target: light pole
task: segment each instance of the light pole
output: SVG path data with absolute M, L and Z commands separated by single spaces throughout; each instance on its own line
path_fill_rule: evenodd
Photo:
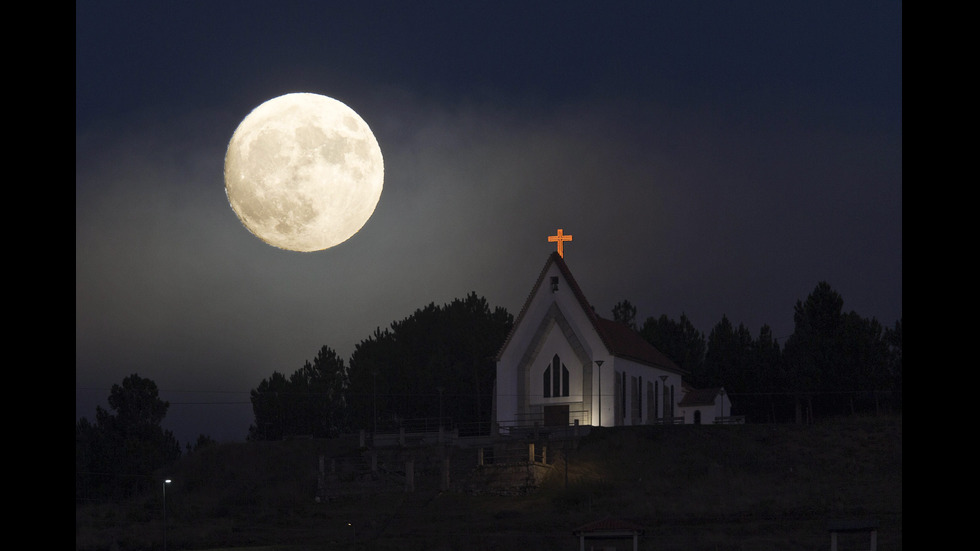
M 166 551 L 167 547 L 167 525 L 166 502 L 166 488 L 167 484 L 171 483 L 171 479 L 165 479 L 162 484 L 163 494 L 163 509 L 164 531 L 164 536 L 163 547 L 164 551 Z
M 598 380 L 598 426 L 602 427 L 601 420 L 601 382 L 601 365 L 603 364 L 603 360 L 596 360 Z
M 352 522 L 348 522 L 347 525 L 351 527 L 352 531 L 352 549 L 356 551 L 356 530 Z

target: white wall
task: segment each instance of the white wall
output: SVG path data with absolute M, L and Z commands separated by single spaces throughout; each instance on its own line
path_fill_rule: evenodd
M 613 410 L 617 403 L 625 398 L 625 419 L 622 424 L 629 425 L 634 424 L 632 416 L 633 406 L 632 377 L 642 378 L 642 397 L 640 401 L 640 420 L 635 424 L 649 424 L 654 422 L 648 411 L 648 402 L 649 398 L 646 392 L 646 386 L 648 382 L 656 382 L 659 395 L 657 401 L 657 418 L 663 417 L 663 386 L 666 385 L 668 389 L 674 384 L 674 416 L 680 415 L 679 410 L 675 405 L 681 400 L 680 385 L 681 379 L 680 375 L 622 358 L 614 358 L 611 369 L 607 368 L 609 362 L 604 363 L 602 367 L 603 410 L 602 415 L 602 426 L 612 426 L 621 422 L 622 412 Z M 622 377 L 622 373 L 626 373 L 626 392 L 617 397 L 613 395 L 616 388 L 616 376 Z M 666 380 L 661 380 L 660 376 L 666 376 Z
M 497 366 L 497 421 L 503 426 L 520 418 L 521 406 L 518 393 L 523 383 L 518 368 L 525 361 L 529 367 L 528 392 L 531 406 L 577 402 L 583 400 L 585 365 L 591 362 L 591 400 L 586 400 L 585 407 L 590 410 L 591 424 L 609 426 L 616 424 L 615 375 L 623 372 L 627 373 L 626 407 L 626 424 L 632 424 L 632 412 L 633 396 L 630 388 L 632 377 L 643 378 L 642 405 L 639 423 L 645 424 L 653 421 L 648 415 L 646 382 L 657 382 L 658 388 L 664 384 L 674 387 L 674 416 L 682 415 L 675 404 L 682 399 L 680 375 L 628 360 L 611 356 L 592 326 L 590 319 L 557 266 L 552 264 L 545 274 L 537 291 L 529 300 L 525 311 L 501 356 Z M 543 398 L 542 377 L 556 352 L 569 370 L 570 390 L 568 397 Z M 557 293 L 551 291 L 551 279 L 554 275 L 559 277 Z M 571 331 L 578 348 L 573 346 L 566 331 Z M 662 390 L 658 399 L 659 411 L 663 411 Z M 600 368 L 595 365 L 595 359 L 604 361 Z M 542 326 L 542 319 L 553 320 Z M 666 382 L 661 381 L 660 376 L 667 376 Z
M 531 405 L 559 404 L 582 401 L 585 388 L 583 377 L 586 365 L 593 358 L 607 356 L 604 347 L 592 328 L 591 323 L 569 284 L 556 265 L 552 264 L 543 278 L 537 291 L 529 300 L 519 325 L 511 336 L 506 349 L 502 352 L 497 368 L 497 419 L 502 423 L 519 418 L 521 407 L 518 392 L 523 383 L 517 368 L 526 362 L 529 368 L 528 393 Z M 569 397 L 543 398 L 542 376 L 556 352 L 569 371 Z M 559 277 L 558 292 L 551 291 L 551 279 L 555 276 Z M 573 348 L 565 330 L 571 330 L 579 348 Z M 593 373 L 592 385 L 593 393 L 597 382 Z M 542 336 L 539 332 L 543 327 L 546 333 Z M 541 320 L 550 320 L 543 326 Z

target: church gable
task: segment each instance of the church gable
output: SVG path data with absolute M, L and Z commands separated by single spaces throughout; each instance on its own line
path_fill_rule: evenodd
M 514 326 L 498 353 L 497 360 L 500 361 L 505 353 L 526 348 L 530 339 L 529 328 L 537 328 L 537 321 L 545 316 L 553 305 L 557 305 L 571 325 L 584 328 L 594 324 L 595 315 L 561 257 L 556 253 L 552 253 L 537 279 L 527 299 L 515 319 Z M 594 334 L 594 329 L 587 329 Z
M 583 392 L 582 379 L 585 367 L 589 362 L 580 339 L 556 307 L 552 312 L 550 323 L 546 323 L 547 328 L 534 355 L 528 358 L 530 384 L 529 391 L 529 403 L 534 404 L 575 401 L 581 401 Z
M 535 326 L 534 320 L 542 318 L 553 305 L 558 305 L 572 326 L 577 327 L 579 334 L 589 334 L 590 340 L 588 354 L 590 358 L 608 354 L 679 374 L 685 373 L 680 367 L 622 323 L 602 318 L 594 312 L 561 256 L 552 252 L 516 319 L 511 332 L 503 344 L 497 357 L 498 362 L 502 360 L 504 354 L 515 349 L 526 349 L 529 343 L 528 326 Z
M 574 417 L 574 412 L 580 412 L 584 409 L 583 400 L 591 394 L 592 367 L 585 336 L 580 334 L 581 328 L 574 327 L 557 303 L 553 302 L 538 322 L 529 340 L 519 337 L 515 342 L 527 343 L 518 362 L 515 375 L 517 379 L 517 409 L 519 419 L 536 419 L 544 416 L 544 408 L 557 404 L 566 404 Z
M 685 414 L 677 409 L 684 370 L 624 324 L 599 317 L 585 298 L 560 254 L 556 252 L 549 256 L 497 356 L 495 418 L 499 426 L 566 425 L 575 423 L 597 426 L 630 425 L 677 422 Z

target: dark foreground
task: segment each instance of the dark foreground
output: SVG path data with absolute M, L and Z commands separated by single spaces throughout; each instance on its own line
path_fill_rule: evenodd
M 900 416 L 847 418 L 808 425 L 655 426 L 598 430 L 576 442 L 552 440 L 537 488 L 524 493 L 491 487 L 486 476 L 476 476 L 477 455 L 473 449 L 402 449 L 379 455 L 372 471 L 356 437 L 322 440 L 224 444 L 189 454 L 164 475 L 174 480 L 167 488 L 167 523 L 164 531 L 162 495 L 141 496 L 124 503 L 91 503 L 76 507 L 76 551 L 163 549 L 165 534 L 168 550 L 251 548 L 267 550 L 497 550 L 512 549 L 577 550 L 580 543 L 574 529 L 603 518 L 625 519 L 643 528 L 639 549 L 664 551 L 697 550 L 827 550 L 831 542 L 827 527 L 830 520 L 873 518 L 879 522 L 878 549 L 902 549 L 902 421 Z M 841 548 L 868 548 L 868 535 L 842 537 Z M 405 491 L 405 457 L 413 457 L 414 491 Z M 619 549 L 632 549 L 632 540 L 590 541 L 585 545 L 617 545 Z M 453 462 L 448 489 L 441 468 L 441 456 Z M 321 480 L 321 456 L 327 477 Z

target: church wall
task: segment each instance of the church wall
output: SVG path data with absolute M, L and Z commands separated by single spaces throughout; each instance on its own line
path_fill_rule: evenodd
M 526 305 L 526 310 L 500 358 L 497 373 L 497 422 L 533 417 L 540 414 L 541 406 L 548 403 L 568 403 L 570 408 L 585 412 L 576 417 L 584 424 L 591 424 L 595 405 L 594 388 L 598 382 L 594 374 L 593 358 L 601 357 L 606 353 L 588 318 L 569 284 L 553 264 Z M 568 396 L 545 398 L 543 394 L 543 373 L 556 353 L 569 371 Z M 559 277 L 557 291 L 552 293 L 551 277 Z
M 682 412 L 676 405 L 682 398 L 680 387 L 681 379 L 680 375 L 621 358 L 613 358 L 611 369 L 607 369 L 607 362 L 602 367 L 602 426 L 609 426 L 651 424 L 663 417 L 664 384 L 666 384 L 668 398 L 672 384 L 674 388 L 673 401 L 673 416 L 681 416 Z M 650 387 L 652 383 L 659 394 L 654 397 Z M 661 380 L 660 376 L 667 376 L 666 382 Z M 657 409 L 651 407 L 650 399 Z M 656 419 L 651 415 L 656 411 Z
M 576 417 L 584 424 L 608 426 L 620 425 L 649 424 L 664 416 L 664 399 L 671 401 L 674 407 L 666 407 L 668 415 L 679 416 L 683 414 L 676 405 L 682 398 L 680 375 L 622 358 L 611 356 L 597 334 L 587 313 L 556 265 L 552 265 L 527 303 L 526 308 L 500 357 L 497 368 L 497 420 L 503 427 L 508 424 L 525 425 L 521 420 L 532 420 L 542 417 L 543 406 L 550 404 L 568 404 L 569 409 L 584 412 Z M 544 375 L 556 354 L 568 373 L 567 397 L 564 383 L 560 383 L 561 395 L 544 396 Z M 657 388 L 654 404 L 650 403 L 652 392 L 651 382 Z M 552 277 L 558 277 L 557 291 L 552 292 Z M 666 376 L 667 394 L 663 392 L 662 376 Z M 604 361 L 601 367 L 595 365 L 595 359 Z M 622 388 L 624 372 L 627 380 Z M 617 393 L 617 375 L 620 387 Z
M 561 274 L 557 266 L 552 265 L 544 277 L 541 284 L 527 305 L 527 309 L 523 318 L 523 326 L 520 332 L 513 335 L 508 349 L 521 354 L 531 344 L 538 321 L 544 318 L 549 310 L 556 305 L 583 344 L 586 356 L 595 359 L 606 352 L 591 326 L 591 322 L 579 303 L 570 285 Z M 551 292 L 551 277 L 559 277 L 557 292 Z
M 700 411 L 701 417 L 700 424 L 715 424 L 715 419 L 719 414 L 719 405 L 705 405 L 703 406 L 691 406 L 683 408 L 684 424 L 694 424 L 696 412 Z

